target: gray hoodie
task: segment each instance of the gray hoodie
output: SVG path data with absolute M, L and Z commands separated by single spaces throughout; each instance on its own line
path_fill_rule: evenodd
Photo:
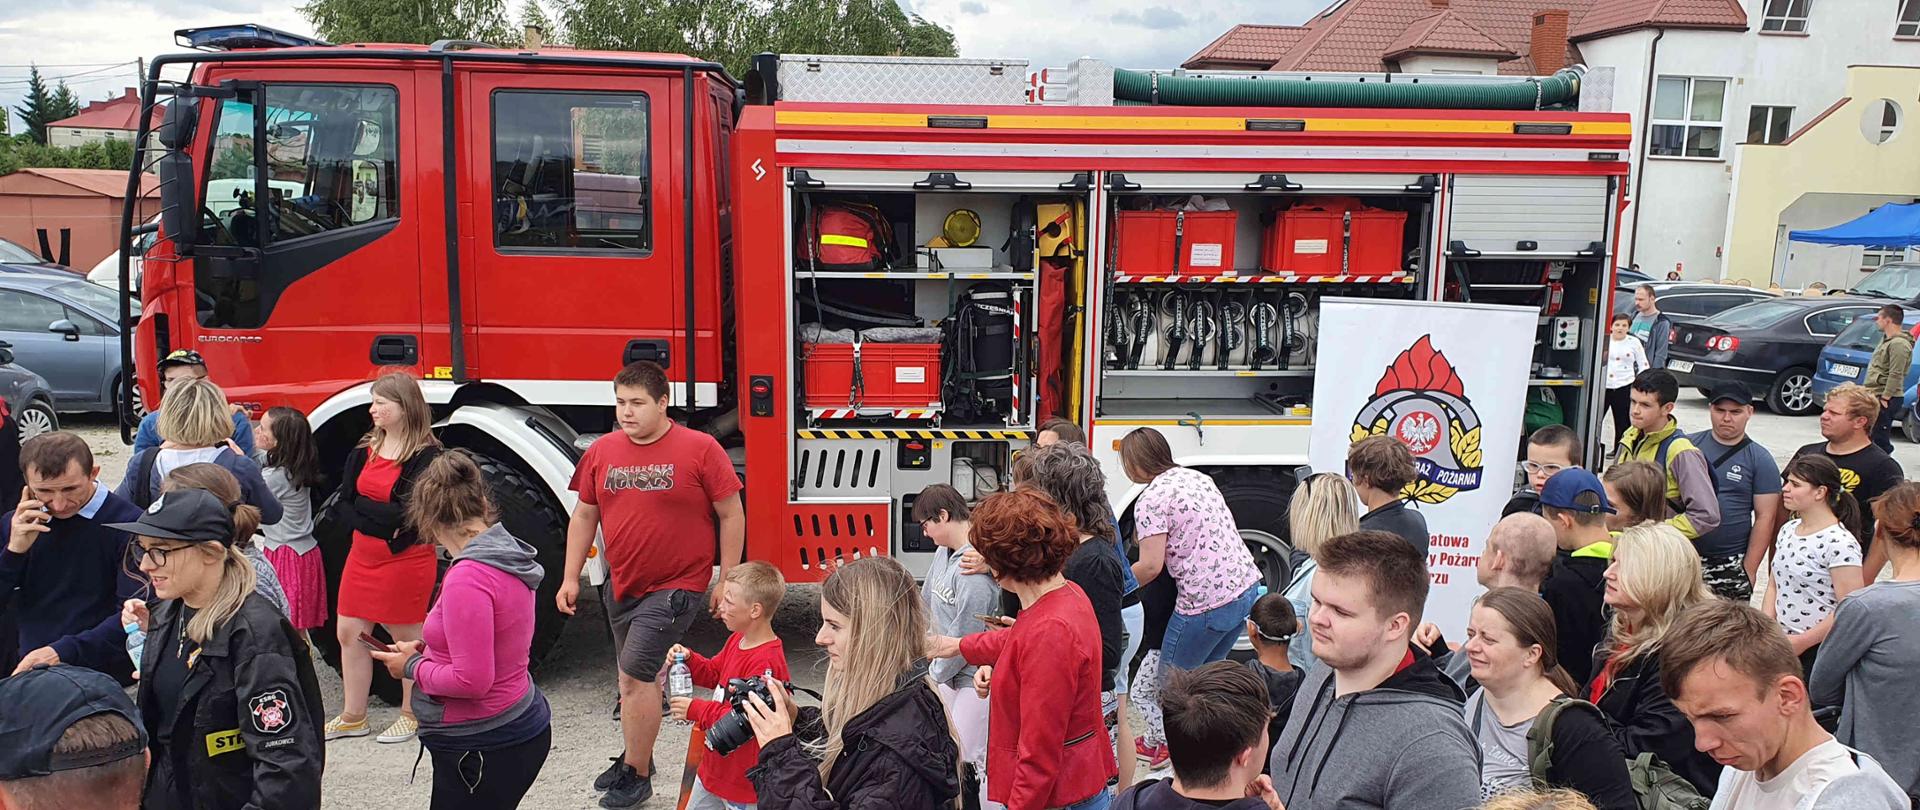
M 537 590 L 544 576 L 544 571 L 538 563 L 535 548 L 510 534 L 501 523 L 496 522 L 471 540 L 454 561 L 475 561 L 519 578 L 530 590 Z
M 1334 670 L 1323 664 L 1309 672 L 1297 694 L 1286 727 L 1273 747 L 1269 768 L 1279 797 L 1287 810 L 1343 810 L 1369 808 L 1388 810 L 1459 810 L 1480 806 L 1480 755 L 1462 715 L 1463 695 L 1423 651 L 1415 651 L 1412 663 L 1373 689 L 1336 697 Z
M 984 631 L 988 628 L 976 615 L 999 615 L 1000 590 L 993 578 L 985 573 L 968 575 L 960 573 L 959 560 L 971 546 L 955 550 L 938 548 L 923 583 L 923 599 L 929 612 L 931 628 L 939 634 L 958 637 Z M 958 689 L 970 688 L 976 667 L 968 666 L 963 658 L 956 656 L 931 661 L 929 675 L 935 683 Z

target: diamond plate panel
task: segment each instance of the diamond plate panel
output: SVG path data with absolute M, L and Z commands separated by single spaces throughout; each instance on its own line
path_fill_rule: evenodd
M 782 100 L 821 102 L 1016 105 L 1025 103 L 1028 67 L 1026 60 L 993 60 L 914 57 L 782 56 L 778 72 Z

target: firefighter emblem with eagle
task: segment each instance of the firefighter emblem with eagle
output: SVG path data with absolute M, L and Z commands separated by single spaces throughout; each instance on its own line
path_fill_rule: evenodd
M 1407 446 L 1414 456 L 1418 475 L 1400 494 L 1424 504 L 1440 504 L 1463 492 L 1480 488 L 1483 475 L 1480 419 L 1465 394 L 1464 384 L 1453 365 L 1432 344 L 1432 335 L 1424 335 L 1395 359 L 1378 382 L 1372 397 L 1357 413 L 1349 440 L 1356 442 L 1374 435 L 1390 435 Z

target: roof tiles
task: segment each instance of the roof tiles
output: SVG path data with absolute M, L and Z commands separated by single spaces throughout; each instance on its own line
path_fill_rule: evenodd
M 1386 48 L 1385 54 L 1389 59 L 1403 54 L 1420 53 L 1471 54 L 1507 58 L 1518 56 L 1511 48 L 1495 40 L 1451 11 L 1444 11 L 1416 21 Z

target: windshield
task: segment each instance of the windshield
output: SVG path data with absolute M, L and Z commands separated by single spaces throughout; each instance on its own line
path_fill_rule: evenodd
M 1883 340 L 1884 336 L 1878 326 L 1877 319 L 1872 317 L 1862 317 L 1856 319 L 1836 336 L 1830 345 L 1837 348 L 1872 352 Z
M 1894 264 L 1884 266 L 1869 275 L 1849 291 L 1854 294 L 1905 300 L 1920 297 L 1920 265 L 1906 264 Z
M 67 282 L 49 286 L 48 291 L 64 299 L 78 304 L 110 320 L 116 317 L 119 308 L 118 295 L 113 291 L 88 282 Z M 138 315 L 142 311 L 138 300 L 131 303 L 131 314 Z
M 1725 329 L 1758 328 L 1774 324 L 1789 316 L 1802 312 L 1806 308 L 1799 304 L 1781 301 L 1761 301 L 1743 305 L 1725 311 L 1706 320 L 1705 324 Z
M 45 264 L 43 258 L 21 246 L 4 239 L 0 239 L 0 262 L 20 264 Z

